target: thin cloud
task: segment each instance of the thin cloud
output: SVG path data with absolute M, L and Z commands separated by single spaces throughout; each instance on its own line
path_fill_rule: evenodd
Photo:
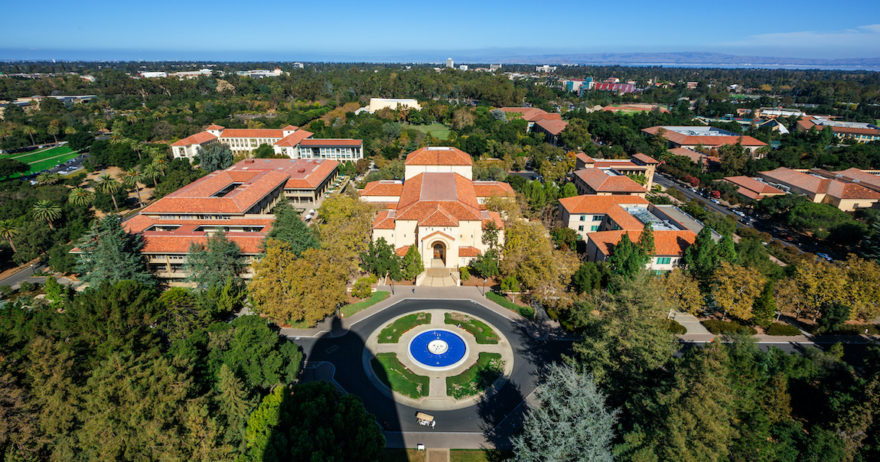
M 813 31 L 782 32 L 758 34 L 749 36 L 742 40 L 726 43 L 727 46 L 744 47 L 764 47 L 768 46 L 800 48 L 819 48 L 838 47 L 863 49 L 868 48 L 877 49 L 880 42 L 880 24 L 870 24 L 842 30 L 829 32 Z

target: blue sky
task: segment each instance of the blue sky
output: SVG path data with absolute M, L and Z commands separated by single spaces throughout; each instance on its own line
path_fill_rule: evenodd
M 267 59 L 274 57 L 294 59 L 342 59 L 360 55 L 373 60 L 403 56 L 435 61 L 452 52 L 476 51 L 487 54 L 705 51 L 749 55 L 819 58 L 880 57 L 880 4 L 879 0 L 774 2 L 654 1 L 582 1 L 576 2 L 479 0 L 434 2 L 311 0 L 254 2 L 217 0 L 209 2 L 182 0 L 123 1 L 87 0 L 83 2 L 63 1 L 9 0 L 3 8 L 4 19 L 0 37 L 0 59 L 14 59 L 16 54 L 64 58 L 79 56 L 136 59 L 190 58 Z

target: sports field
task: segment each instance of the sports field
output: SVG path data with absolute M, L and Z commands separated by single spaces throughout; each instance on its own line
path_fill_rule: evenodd
M 30 169 L 22 174 L 14 175 L 13 178 L 21 176 L 25 176 L 43 171 L 74 158 L 78 156 L 78 152 L 74 151 L 66 145 L 62 145 L 33 152 L 22 153 L 0 156 L 0 158 L 11 158 L 29 164 Z
M 448 138 L 451 129 L 440 123 L 434 123 L 430 124 L 426 125 L 419 125 L 405 124 L 403 128 L 409 129 L 413 129 L 432 136 L 438 139 L 444 140 Z

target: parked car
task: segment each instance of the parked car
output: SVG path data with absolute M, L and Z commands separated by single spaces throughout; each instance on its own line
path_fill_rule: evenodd
M 817 253 L 816 255 L 821 258 L 825 259 L 825 260 L 830 262 L 833 261 L 833 258 L 827 254 L 823 253 Z

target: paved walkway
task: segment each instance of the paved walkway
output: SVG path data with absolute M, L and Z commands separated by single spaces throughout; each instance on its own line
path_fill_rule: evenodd
M 758 343 L 763 344 L 799 344 L 803 345 L 840 343 L 861 344 L 876 343 L 879 339 L 875 336 L 866 335 L 828 336 L 812 336 L 801 330 L 801 335 L 791 336 L 775 336 L 763 334 L 758 334 L 751 337 Z M 708 343 L 715 339 L 725 337 L 720 335 L 716 336 L 706 329 L 695 316 L 681 312 L 674 312 L 674 320 L 687 329 L 687 333 L 680 336 L 681 341 L 689 343 Z

